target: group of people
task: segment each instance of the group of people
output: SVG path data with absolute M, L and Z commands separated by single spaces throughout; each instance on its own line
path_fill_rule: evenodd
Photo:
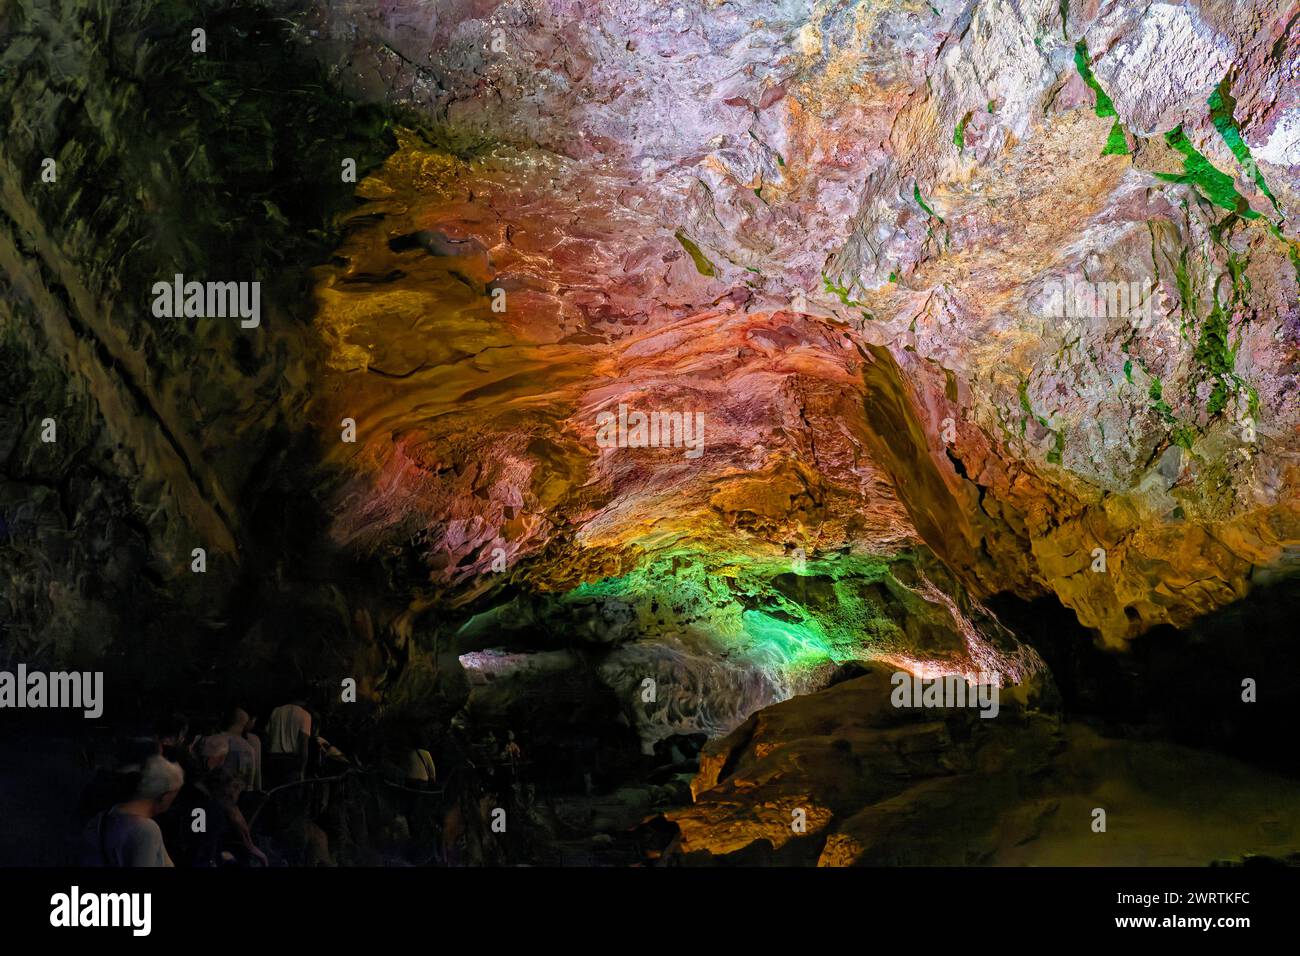
M 449 865 L 491 855 L 466 849 L 495 803 L 482 789 L 511 791 L 518 783 L 523 754 L 512 730 L 503 741 L 493 733 L 475 734 L 455 719 L 441 739 L 441 757 L 457 769 L 445 786 L 418 726 L 409 727 L 390 742 L 377 741 L 380 774 L 393 789 L 381 790 L 392 817 L 380 813 L 369 827 L 348 815 L 362 806 L 377 806 L 372 795 L 358 799 L 356 770 L 375 776 L 319 736 L 319 719 L 302 696 L 271 710 L 263 726 L 243 707 L 232 707 L 203 734 L 192 735 L 189 721 L 178 713 L 161 720 L 148 736 L 131 738 L 112 769 L 101 769 L 82 794 L 82 864 L 113 867 L 200 867 L 294 865 L 329 865 L 358 848 L 367 831 L 379 846 L 392 839 L 409 841 L 412 853 L 436 846 L 433 857 Z M 420 791 L 438 794 L 431 802 L 420 797 Z
M 116 767 L 98 772 L 82 796 L 82 814 L 89 819 L 84 832 L 82 862 L 87 865 L 116 867 L 269 865 L 267 855 L 254 842 L 249 820 L 265 800 L 267 790 L 304 779 L 312 748 L 329 752 L 329 744 L 313 734 L 315 718 L 301 699 L 274 708 L 267 721 L 264 740 L 255 732 L 256 720 L 240 707 L 231 707 L 213 733 L 191 736 L 187 718 L 173 714 L 158 723 L 152 736 L 130 740 Z

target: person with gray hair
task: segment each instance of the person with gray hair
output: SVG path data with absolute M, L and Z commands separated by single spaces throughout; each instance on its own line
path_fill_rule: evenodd
M 141 767 L 140 780 L 132 797 L 97 815 L 87 828 L 87 864 L 111 867 L 169 867 L 173 864 L 165 848 L 161 830 L 154 818 L 165 812 L 170 806 L 185 781 L 181 767 L 157 753 L 147 757 Z

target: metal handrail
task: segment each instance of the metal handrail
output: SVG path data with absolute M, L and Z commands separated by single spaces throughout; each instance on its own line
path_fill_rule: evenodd
M 380 782 L 392 789 L 428 797 L 445 797 L 446 789 L 442 786 L 427 790 L 408 787 L 384 778 L 375 771 L 352 767 L 339 774 L 325 777 L 305 777 L 300 780 L 291 781 L 266 790 L 251 790 L 248 792 L 259 793 L 266 798 L 247 821 L 250 828 L 275 794 L 292 789 L 317 784 L 334 783 L 354 776 L 358 776 L 368 780 L 378 777 Z

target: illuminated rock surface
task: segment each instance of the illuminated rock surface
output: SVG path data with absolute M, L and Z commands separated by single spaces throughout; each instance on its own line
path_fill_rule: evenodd
M 4 396 L 0 606 L 14 654 L 78 663 L 114 655 L 146 687 L 240 675 L 267 691 L 285 674 L 330 685 L 356 674 L 368 715 L 440 728 L 460 707 L 537 731 L 539 753 L 563 756 L 574 724 L 600 724 L 601 747 L 661 753 L 680 737 L 711 737 L 694 807 L 673 812 L 687 852 L 731 853 L 764 838 L 802 862 L 1087 862 L 1106 849 L 1062 834 L 1094 794 L 1144 794 L 1128 823 L 1155 835 L 1161 814 L 1191 813 L 1186 779 L 1227 776 L 1223 759 L 1156 742 L 1112 741 L 1063 719 L 1055 688 L 1095 640 L 1136 670 L 1160 640 L 1177 649 L 1205 617 L 1293 586 L 1300 563 L 1300 97 L 1298 20 L 1269 0 L 1161 3 L 761 0 L 746 3 L 546 0 L 283 4 L 275 27 L 241 11 L 212 20 L 213 51 L 198 67 L 168 49 L 189 31 L 180 13 L 140 0 L 113 21 L 114 41 L 72 25 L 80 14 L 4 15 L 0 220 Z M 1031 692 L 1037 711 L 992 721 L 896 721 L 879 708 L 883 667 L 988 675 Z M 245 336 L 228 320 L 168 322 L 147 317 L 152 282 L 207 270 L 214 278 L 259 275 L 266 285 L 263 327 Z M 1211 825 L 1175 859 L 1134 843 L 1112 862 L 1191 862 L 1296 848 L 1292 788 L 1254 769 L 1267 828 L 1258 840 Z M 602 447 L 598 416 L 623 408 L 704 418 L 699 447 Z M 1064 315 L 1053 291 L 1070 278 L 1140 290 L 1126 314 Z M 1242 677 L 1290 673 L 1264 651 L 1192 693 L 1237 698 Z M 939 828 L 953 802 L 972 805 L 965 835 L 908 850 L 903 836 Z M 819 838 L 788 850 L 772 829 L 804 797 Z M 57 190 L 25 186 L 50 151 L 62 164 Z M 36 438 L 47 413 L 61 421 L 57 449 Z M 357 185 L 338 181 L 341 158 L 359 161 Z M 188 572 L 196 546 L 210 554 L 205 578 Z M 1082 680 L 1066 703 L 1105 701 Z M 1129 767 L 1160 765 L 1158 787 Z M 740 762 L 710 778 L 718 752 Z
M 1298 41 L 1282 10 L 1248 4 L 1116 4 L 1101 17 L 1087 4 L 766 3 L 700 6 L 450 3 L 433 12 L 396 3 L 355 30 L 355 6 L 329 7 L 312 44 L 344 83 L 431 116 L 444 148 L 408 146 L 359 192 L 372 201 L 322 292 L 327 339 L 345 379 L 327 417 L 349 407 L 370 425 L 365 449 L 350 459 L 375 475 L 340 521 L 345 541 L 419 514 L 456 516 L 434 546 L 442 578 L 479 577 L 494 540 L 517 562 L 562 537 L 586 553 L 746 531 L 756 547 L 891 550 L 920 536 L 978 593 L 1051 591 L 1114 644 L 1165 621 L 1181 625 L 1293 567 L 1300 526 L 1296 505 L 1296 288 L 1292 119 L 1300 101 L 1287 64 Z M 605 456 L 592 446 L 595 414 L 617 406 L 707 410 L 707 452 L 695 464 L 661 450 Z M 1053 317 L 1045 286 L 1072 274 L 1093 282 L 1149 282 L 1149 316 Z M 488 290 L 506 289 L 508 313 L 488 311 Z M 1094 547 L 1107 549 L 1107 573 L 1090 573 Z M 544 573 L 564 583 L 573 557 Z
M 1201 866 L 1251 853 L 1282 858 L 1300 841 L 1296 809 L 1300 787 L 1293 779 L 1259 774 L 1229 759 L 1163 743 L 1105 739 L 1079 725 L 1062 725 L 1047 714 L 1004 697 L 997 718 L 984 720 L 976 710 L 901 711 L 891 706 L 888 673 L 877 671 L 821 693 L 767 709 L 705 751 L 693 806 L 670 814 L 681 827 L 681 852 L 688 863 L 731 854 L 748 863 L 844 865 L 1128 865 Z M 1093 830 L 1095 808 L 1109 808 L 1104 833 Z M 804 829 L 793 828 L 794 812 L 803 811 Z

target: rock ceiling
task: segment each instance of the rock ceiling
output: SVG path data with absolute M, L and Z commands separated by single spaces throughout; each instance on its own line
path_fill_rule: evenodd
M 302 638 L 328 661 L 345 633 L 400 671 L 408 639 L 451 633 L 459 654 L 556 650 L 560 631 L 619 651 L 603 664 L 609 684 L 635 686 L 650 661 L 697 685 L 656 727 L 728 731 L 758 706 L 827 680 L 827 664 L 875 658 L 1020 681 L 1043 665 L 985 609 L 995 595 L 1056 598 L 1113 648 L 1161 624 L 1184 625 L 1300 568 L 1300 302 L 1300 26 L 1295 7 L 1266 0 L 1101 3 L 1094 0 L 606 0 L 280 2 L 284 30 L 340 91 L 328 104 L 280 74 L 287 61 L 255 29 L 213 21 L 211 56 L 197 63 L 168 44 L 190 32 L 141 1 L 115 19 L 110 40 L 33 13 L 4 55 L 3 313 L 16 394 L 37 393 L 53 362 L 79 371 L 60 414 L 82 457 L 23 451 L 0 493 L 30 509 L 76 557 L 46 568 L 22 550 L 4 600 L 11 609 L 63 607 L 27 636 L 38 646 L 64 625 L 92 650 L 132 626 L 92 627 L 111 601 L 164 582 L 206 605 L 214 634 L 275 634 L 277 620 L 334 621 Z M 220 323 L 139 323 L 154 278 L 198 274 L 204 256 L 264 277 L 262 325 L 247 337 Z M 619 412 L 703 417 L 702 451 L 600 441 L 600 421 Z M 325 210 L 344 147 L 317 135 L 332 123 L 362 171 L 336 232 L 301 225 Z M 322 584 L 336 555 L 384 567 L 384 609 L 369 569 L 348 585 Z M 17 188 L 59 142 L 60 190 Z M 125 556 L 104 570 L 86 550 L 90 525 Z M 195 540 L 212 551 L 210 577 L 196 584 L 187 568 Z M 402 118 L 370 130 L 353 97 Z M 40 417 L 0 431 L 6 456 Z M 77 481 L 89 488 L 81 515 L 64 502 Z M 310 284 L 277 263 L 316 262 Z M 317 519 L 329 549 L 294 530 Z M 703 700 L 713 677 L 729 700 Z
M 331 454 L 343 474 L 333 528 L 338 540 L 373 547 L 392 535 L 421 534 L 433 583 L 472 597 L 492 587 L 494 558 L 535 589 L 565 589 L 666 553 L 720 565 L 803 553 L 887 556 L 928 547 L 973 595 L 1053 593 L 1113 644 L 1163 622 L 1182 624 L 1295 567 L 1299 530 L 1296 384 L 1300 96 L 1294 11 L 1268 3 L 905 2 L 476 3 L 329 5 L 304 26 L 304 38 L 349 88 L 412 108 L 437 135 L 402 134 L 400 149 L 361 185 L 344 242 L 316 282 L 328 391 L 316 409 L 323 429 L 352 416 L 361 437 Z M 705 452 L 695 461 L 673 448 L 599 448 L 596 416 L 619 407 L 705 413 Z M 1050 290 L 1069 280 L 1137 289 L 1129 310 L 1053 308 Z

